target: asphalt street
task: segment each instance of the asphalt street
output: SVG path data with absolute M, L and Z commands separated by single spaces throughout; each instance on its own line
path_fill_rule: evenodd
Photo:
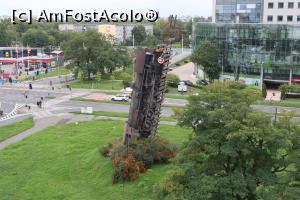
M 58 106 L 55 107 L 60 107 L 63 109 L 59 111 L 55 111 L 56 113 L 60 113 L 64 112 L 63 108 L 66 108 L 66 111 L 80 111 L 81 109 L 81 107 L 93 107 L 93 110 L 96 111 L 116 112 L 128 113 L 129 111 L 129 105 L 114 104 L 104 103 L 87 102 L 75 101 L 67 101 L 56 105 Z M 170 108 L 163 107 L 162 112 L 162 116 L 171 116 L 173 113 L 172 109 Z
M 46 90 L 42 91 L 40 90 L 38 91 L 25 89 L 18 90 L 9 88 L 0 88 L 0 101 L 3 105 L 1 106 L 4 106 L 6 104 L 17 104 L 15 103 L 22 104 L 34 104 L 43 97 L 45 100 L 45 97 L 49 96 L 53 96 L 58 97 L 65 95 L 62 93 L 57 93 L 50 90 Z M 28 97 L 26 100 L 24 93 L 26 90 L 27 96 Z

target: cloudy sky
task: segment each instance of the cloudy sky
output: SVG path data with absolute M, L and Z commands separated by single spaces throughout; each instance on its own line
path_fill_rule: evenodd
M 211 16 L 212 10 L 212 0 L 45 0 L 1 0 L 0 9 L 0 16 L 4 15 L 11 16 L 13 9 L 24 12 L 29 10 L 33 10 L 34 15 L 39 15 L 42 9 L 48 12 L 61 12 L 67 9 L 72 9 L 79 12 L 91 12 L 95 10 L 101 11 L 105 9 L 111 12 L 127 12 L 132 9 L 135 11 L 142 12 L 151 9 L 160 11 L 160 16 L 165 17 L 172 14 L 175 14 L 179 16 Z

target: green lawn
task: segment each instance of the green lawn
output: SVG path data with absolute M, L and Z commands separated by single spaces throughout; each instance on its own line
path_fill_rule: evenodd
M 92 102 L 101 103 L 118 104 L 125 105 L 129 105 L 129 102 L 116 101 L 108 100 L 102 100 L 86 99 L 82 98 L 79 97 L 75 98 L 69 99 L 75 101 Z
M 122 137 L 124 129 L 124 122 L 116 121 L 92 121 L 83 123 L 52 127 L 47 129 L 5 149 L 0 152 L 0 199 L 3 200 L 103 200 L 145 200 L 156 199 L 153 195 L 153 186 L 160 181 L 170 167 L 170 165 L 158 165 L 148 172 L 144 174 L 135 182 L 127 182 L 123 184 L 112 185 L 112 170 L 111 161 L 101 156 L 99 152 L 99 148 Z M 170 140 L 179 145 L 188 138 L 192 130 L 179 127 L 161 126 L 159 130 L 159 135 Z
M 128 118 L 128 113 L 114 112 L 98 111 L 94 111 L 92 115 L 99 116 L 116 117 L 124 118 Z M 177 121 L 175 117 L 171 116 L 169 117 L 161 117 L 161 121 L 175 122 Z M 76 114 L 82 114 L 79 112 L 70 112 Z
M 40 74 L 34 78 L 37 80 L 44 78 L 46 78 L 55 77 L 59 75 L 57 74 L 63 75 L 67 75 L 71 73 L 69 70 L 64 67 L 62 67 L 58 68 L 60 69 L 56 68 L 52 71 L 46 74 Z M 26 80 L 32 79 L 30 78 L 26 78 Z M 59 74 L 58 72 L 59 69 Z
M 178 94 L 166 94 L 165 96 L 166 98 L 175 99 L 187 99 L 185 100 L 189 99 L 190 95 L 185 95 L 187 94 L 182 95 Z
M 54 96 L 46 96 L 45 99 L 49 99 L 49 100 L 57 98 Z
M 242 74 L 241 72 L 240 77 L 247 78 L 261 79 L 260 78 L 260 76 L 259 75 L 247 74 Z M 224 75 L 227 75 L 234 76 L 234 73 L 225 72 Z
M 123 82 L 120 80 L 116 80 L 112 82 L 111 80 L 102 80 L 98 85 L 97 82 L 94 80 L 88 80 L 84 81 L 77 81 L 70 84 L 71 87 L 74 88 L 94 89 L 109 90 L 119 90 L 123 89 Z M 111 87 L 114 86 L 114 88 Z
M 296 108 L 300 108 L 300 100 L 294 99 L 287 99 L 289 100 L 284 100 L 279 102 L 271 101 L 273 102 L 269 101 L 259 101 L 254 105 L 259 105 L 274 106 L 289 107 Z
M 24 131 L 33 127 L 34 125 L 33 118 L 29 118 L 11 125 L 6 126 L 2 127 L 0 127 L 0 142 L 5 140 Z M 0 198 L 1 200 L 1 196 Z

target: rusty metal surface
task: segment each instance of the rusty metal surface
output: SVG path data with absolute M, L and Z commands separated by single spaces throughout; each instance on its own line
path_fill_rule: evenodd
M 171 49 L 167 47 L 161 47 L 154 49 L 144 49 L 137 53 L 136 58 L 135 69 L 135 81 L 133 85 L 133 89 L 132 98 L 127 125 L 124 135 L 124 139 L 126 140 L 134 138 L 146 138 L 152 135 L 155 135 L 157 130 L 161 113 L 161 106 L 164 98 L 164 94 L 166 90 L 166 78 L 168 70 L 168 64 L 170 59 Z

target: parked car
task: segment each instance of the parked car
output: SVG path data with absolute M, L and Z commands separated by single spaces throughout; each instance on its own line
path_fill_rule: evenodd
M 188 86 L 193 86 L 194 85 L 192 81 L 188 80 L 184 80 L 181 82 L 183 82 Z
M 197 80 L 196 84 L 200 86 L 204 86 L 208 85 L 208 82 L 205 80 Z
M 111 99 L 113 101 L 121 101 L 128 102 L 130 98 L 127 94 L 118 94 L 120 95 L 112 96 Z

